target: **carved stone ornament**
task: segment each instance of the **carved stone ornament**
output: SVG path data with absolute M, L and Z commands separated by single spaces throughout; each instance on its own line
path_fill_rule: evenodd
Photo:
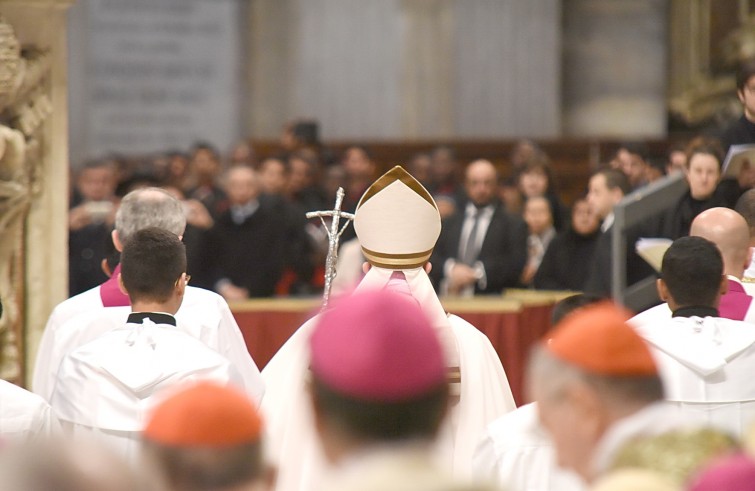
M 19 86 L 20 82 L 22 68 L 21 48 L 12 26 L 0 15 L 0 108 L 5 107 Z
M 25 273 L 24 240 L 26 228 L 26 218 L 33 201 L 40 191 L 43 177 L 43 125 L 53 111 L 49 80 L 52 63 L 51 52 L 32 46 L 21 46 L 14 29 L 4 17 L 0 16 L 0 130 L 0 295 L 5 311 L 0 321 L 0 378 L 17 380 L 21 377 L 23 348 Z

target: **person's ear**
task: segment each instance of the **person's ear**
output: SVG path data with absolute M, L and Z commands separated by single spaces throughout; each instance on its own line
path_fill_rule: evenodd
M 178 296 L 183 296 L 185 292 L 186 287 L 188 283 L 189 279 L 188 275 L 184 272 L 179 278 L 176 282 L 175 285 Z
M 107 259 L 102 259 L 101 264 L 101 269 L 104 274 L 108 277 L 112 277 L 112 272 L 108 264 Z
M 737 94 L 739 101 L 743 104 L 745 104 L 745 100 L 744 91 L 742 90 L 737 90 Z
M 371 266 L 369 262 L 365 261 L 362 265 L 362 270 L 364 274 L 367 274 L 368 272 L 371 268 Z
M 664 281 L 659 277 L 656 281 L 656 288 L 660 299 L 664 302 L 668 302 L 670 296 L 668 290 Z
M 117 230 L 114 229 L 111 233 L 111 237 L 115 248 L 118 252 L 122 252 L 123 250 L 123 245 L 119 237 Z
M 430 263 L 429 261 L 425 263 L 424 268 L 426 274 L 430 274 L 430 273 L 432 269 L 432 263 Z
M 123 282 L 122 275 L 120 272 L 118 275 L 118 285 L 120 290 L 124 295 L 128 295 L 128 293 Z

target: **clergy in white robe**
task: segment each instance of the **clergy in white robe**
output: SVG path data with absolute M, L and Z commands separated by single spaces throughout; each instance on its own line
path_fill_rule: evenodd
M 589 483 L 610 469 L 618 450 L 632 438 L 643 435 L 654 435 L 677 428 L 682 423 L 662 401 L 663 386 L 649 348 L 638 334 L 626 323 L 628 313 L 609 303 L 586 307 L 568 316 L 548 335 L 547 339 L 533 350 L 528 371 L 528 389 L 533 399 L 537 401 L 539 420 L 552 439 L 560 466 L 574 471 Z
M 536 403 L 530 403 L 510 412 L 488 425 L 474 455 L 473 467 L 476 474 L 481 477 L 489 477 L 508 491 L 582 491 L 587 488 L 580 478 L 572 472 L 561 468 L 557 465 L 555 450 L 552 441 L 539 422 Z
M 440 231 L 440 218 L 432 197 L 415 179 L 398 166 L 379 179 L 366 191 L 356 209 L 355 228 L 364 254 L 372 266 L 356 289 L 356 293 L 368 290 L 387 288 L 409 295 L 420 305 L 441 339 L 449 369 L 449 376 L 458 399 L 451 409 L 452 413 L 442 428 L 437 450 L 444 465 L 458 476 L 469 476 L 475 447 L 486 425 L 516 407 L 506 377 L 496 352 L 487 337 L 463 319 L 446 313 L 441 305 L 424 268 Z M 317 489 L 325 463 L 315 438 L 311 410 L 307 405 L 306 382 L 309 361 L 306 344 L 319 320 L 319 315 L 302 325 L 262 370 L 267 389 L 262 408 L 266 423 L 271 457 L 279 466 L 276 491 L 301 491 Z
M 437 334 L 419 306 L 411 297 L 383 290 L 372 290 L 344 299 L 322 315 L 309 340 L 310 370 L 309 399 L 316 422 L 317 436 L 324 454 L 333 467 L 324 479 L 321 489 L 348 491 L 414 490 L 476 489 L 467 480 L 455 479 L 450 469 L 434 461 L 432 444 L 447 413 L 449 392 L 446 363 Z
M 55 413 L 67 431 L 71 431 L 75 437 L 97 437 L 131 461 L 137 461 L 140 445 L 141 431 L 151 410 L 168 395 L 187 384 L 199 380 L 210 380 L 243 388 L 241 376 L 229 360 L 190 336 L 177 330 L 167 314 L 147 314 L 140 324 L 137 316 L 124 326 L 108 332 L 66 355 L 61 363 L 51 401 Z
M 190 335 L 231 361 L 243 378 L 245 392 L 259 404 L 264 393 L 264 385 L 259 372 L 247 349 L 244 339 L 226 302 L 221 296 L 206 290 L 187 286 L 182 306 L 175 315 L 178 329 Z M 36 363 L 34 377 L 34 391 L 48 401 L 52 395 L 56 373 L 64 356 L 77 348 L 110 330 L 123 325 L 131 311 L 131 307 L 116 307 L 100 308 L 96 307 L 74 316 L 66 322 L 45 332 Z
M 0 379 L 0 441 L 9 440 L 25 440 L 34 438 L 38 436 L 45 437 L 56 435 L 60 429 L 58 421 L 52 413 L 50 405 L 42 398 L 11 383 Z
M 720 317 L 735 320 L 755 323 L 755 299 L 742 281 L 751 258 L 749 228 L 744 218 L 737 212 L 727 208 L 716 207 L 707 210 L 698 215 L 691 224 L 690 236 L 702 237 L 717 245 L 723 260 L 723 270 L 728 279 L 726 292 L 719 299 L 718 310 Z M 672 311 L 667 304 L 661 304 L 637 315 L 632 320 L 633 325 L 640 326 L 671 318 Z
M 122 256 L 122 271 L 120 282 L 129 295 L 133 312 L 129 315 L 125 326 L 108 332 L 65 355 L 58 371 L 51 403 L 57 417 L 75 434 L 95 435 L 116 447 L 128 458 L 136 458 L 141 430 L 149 410 L 169 391 L 189 381 L 207 379 L 243 387 L 241 376 L 229 360 L 191 336 L 176 329 L 176 321 L 173 315 L 180 307 L 186 288 L 186 258 L 184 246 L 176 234 L 156 228 L 138 230 L 125 245 Z
M 31 390 L 49 401 L 53 391 L 55 376 L 63 356 L 90 340 L 112 328 L 123 325 L 130 311 L 128 297 L 119 289 L 118 278 L 121 269 L 118 265 L 110 279 L 101 285 L 64 301 L 55 307 L 48 321 L 38 348 Z M 259 403 L 264 393 L 264 387 L 259 370 L 250 355 L 240 330 L 225 300 L 215 292 L 187 286 L 184 300 L 176 316 L 180 328 L 198 339 L 231 361 L 243 377 L 246 392 Z M 116 219 L 116 228 L 113 239 L 117 249 L 122 250 L 122 242 L 139 229 L 153 226 L 167 230 L 181 237 L 185 228 L 185 217 L 180 202 L 161 189 L 147 188 L 130 192 L 122 201 Z
M 263 490 L 269 487 L 274 475 L 264 461 L 262 447 L 262 424 L 256 405 L 243 393 L 233 388 L 205 381 L 197 383 L 186 389 L 176 393 L 161 403 L 152 413 L 143 431 L 142 453 L 144 465 L 154 469 L 159 479 L 166 484 L 163 491 L 212 490 Z
M 755 380 L 752 375 L 755 371 L 755 330 L 749 323 L 720 318 L 716 310 L 719 296 L 725 288 L 727 280 L 723 274 L 723 261 L 715 245 L 700 237 L 687 237 L 676 240 L 665 254 L 658 286 L 659 294 L 674 311 L 674 317 L 668 320 L 646 324 L 637 328 L 637 332 L 650 344 L 665 385 L 667 402 L 680 412 L 701 422 L 729 432 L 739 438 L 755 420 Z

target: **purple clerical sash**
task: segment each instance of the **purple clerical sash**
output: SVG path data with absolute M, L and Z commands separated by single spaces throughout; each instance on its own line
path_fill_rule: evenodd
M 719 313 L 720 317 L 741 321 L 744 320 L 752 302 L 753 297 L 747 294 L 741 284 L 730 279 L 728 282 L 729 288 L 727 293 L 721 297 L 719 308 Z
M 117 265 L 109 279 L 100 285 L 100 296 L 104 307 L 111 307 L 130 306 L 130 302 L 128 296 L 123 293 L 119 288 L 118 279 L 120 272 L 120 265 Z

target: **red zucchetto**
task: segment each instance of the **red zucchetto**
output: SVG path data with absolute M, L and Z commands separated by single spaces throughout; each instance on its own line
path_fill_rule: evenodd
M 262 429 L 261 419 L 256 408 L 246 395 L 235 389 L 208 382 L 200 382 L 191 387 L 176 393 L 164 401 L 155 409 L 144 430 L 143 435 L 145 439 L 169 447 L 201 447 L 220 448 L 252 443 L 260 440 Z
M 545 336 L 545 348 L 557 358 L 590 373 L 609 376 L 649 376 L 658 374 L 657 367 L 645 342 L 626 322 L 630 316 L 628 312 L 608 302 L 592 306 L 588 306 L 568 316 Z

